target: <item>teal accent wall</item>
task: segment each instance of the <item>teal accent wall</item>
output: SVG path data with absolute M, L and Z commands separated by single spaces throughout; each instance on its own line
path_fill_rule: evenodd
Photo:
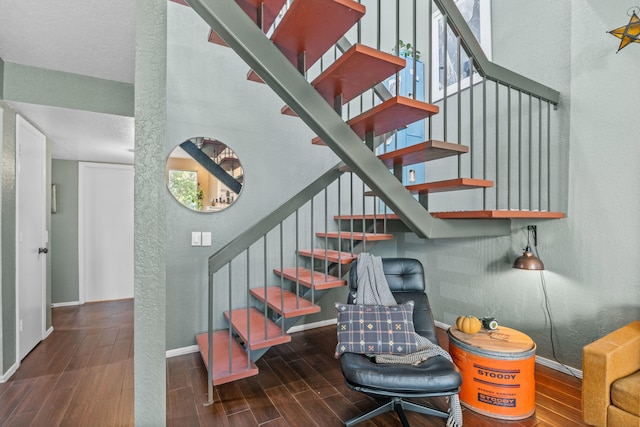
M 167 224 L 165 214 L 166 193 L 164 182 L 166 131 L 166 63 L 167 41 L 167 3 L 154 0 L 136 0 L 135 124 L 134 231 L 134 372 L 134 414 L 136 426 L 164 426 L 166 422 L 166 266 Z
M 16 363 L 16 310 L 15 306 L 16 296 L 15 289 L 16 273 L 15 268 L 16 260 L 15 256 L 16 248 L 15 242 L 16 237 L 15 230 L 16 219 L 15 215 L 16 203 L 16 143 L 15 139 L 16 121 L 16 114 L 4 105 L 3 124 L 2 163 L 2 240 L 1 244 L 2 254 L 2 281 L 1 285 L 2 315 L 2 372 L 4 373 Z
M 124 83 L 58 71 L 50 70 L 8 62 L 4 62 L 4 91 L 3 96 L 5 100 L 52 106 L 110 114 L 132 117 L 134 112 L 133 107 L 134 88 L 132 84 Z
M 52 267 L 51 303 L 65 303 L 79 301 L 79 270 L 78 247 L 78 162 L 69 160 L 54 160 L 52 162 L 52 183 L 56 185 L 57 195 L 57 212 L 51 215 L 50 250 L 50 260 Z

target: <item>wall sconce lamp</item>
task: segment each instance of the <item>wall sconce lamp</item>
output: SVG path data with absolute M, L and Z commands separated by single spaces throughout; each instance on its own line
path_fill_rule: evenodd
M 537 271 L 545 269 L 543 263 L 531 250 L 530 241 L 530 237 L 533 236 L 534 248 L 537 248 L 537 225 L 527 225 L 527 245 L 522 255 L 516 259 L 513 265 L 513 268 Z

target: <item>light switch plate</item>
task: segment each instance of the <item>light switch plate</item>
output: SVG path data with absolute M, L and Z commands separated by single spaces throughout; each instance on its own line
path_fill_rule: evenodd
M 202 233 L 200 232 L 192 232 L 191 239 L 191 246 L 201 246 L 202 238 Z
M 202 246 L 211 246 L 212 242 L 212 233 L 210 232 L 202 232 Z

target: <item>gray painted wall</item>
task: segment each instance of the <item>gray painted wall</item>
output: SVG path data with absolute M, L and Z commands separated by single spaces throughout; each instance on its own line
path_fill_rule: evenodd
M 16 321 L 15 300 L 16 296 L 15 289 L 15 265 L 16 261 L 15 254 L 15 216 L 16 198 L 15 191 L 16 187 L 15 160 L 16 144 L 15 140 L 16 116 L 14 112 L 3 105 L 4 110 L 3 119 L 2 170 L 2 344 L 3 360 L 2 373 L 6 372 L 16 361 Z
M 50 259 L 52 266 L 52 276 L 51 297 L 52 303 L 79 302 L 79 275 L 78 252 L 78 161 L 53 159 L 52 164 L 52 182 L 57 188 L 57 212 L 51 215 L 50 249 Z
M 245 184 L 241 195 L 233 205 L 223 211 L 213 214 L 191 212 L 179 205 L 166 190 L 168 248 L 167 254 L 167 349 L 194 345 L 194 333 L 206 331 L 207 258 L 251 224 L 256 222 L 339 161 L 326 147 L 311 146 L 313 135 L 299 119 L 279 114 L 283 103 L 267 86 L 246 80 L 247 67 L 231 49 L 207 43 L 208 27 L 190 8 L 169 2 L 167 95 L 168 99 L 167 154 L 179 143 L 190 137 L 207 136 L 221 140 L 237 152 L 245 172 Z M 191 231 L 212 231 L 212 246 L 208 248 L 190 246 Z M 226 307 L 227 296 L 225 292 L 215 297 L 219 308 Z M 215 319 L 217 329 L 225 324 L 221 314 Z
M 136 0 L 135 132 L 134 221 L 134 373 L 134 421 L 136 426 L 163 426 L 166 422 L 166 361 L 165 357 L 166 341 L 166 238 L 165 201 L 167 196 L 164 186 L 164 149 L 166 138 L 166 101 L 167 3 L 153 0 Z
M 560 90 L 562 95 L 558 115 L 560 138 L 571 150 L 565 183 L 570 187 L 568 218 L 554 221 L 513 221 L 513 235 L 504 238 L 422 241 L 409 234 L 398 236 L 398 255 L 416 257 L 424 263 L 427 272 L 429 293 L 436 318 L 451 325 L 459 314 L 494 315 L 502 324 L 522 330 L 536 341 L 539 355 L 553 359 L 549 323 L 544 307 L 542 280 L 546 283 L 553 322 L 555 351 L 560 361 L 580 370 L 582 346 L 640 316 L 640 268 L 635 260 L 640 230 L 635 214 L 640 206 L 640 182 L 633 163 L 640 157 L 634 113 L 640 106 L 639 98 L 628 95 L 640 92 L 640 83 L 625 71 L 637 64 L 638 46 L 630 46 L 616 55 L 618 41 L 604 31 L 626 24 L 628 4 L 621 1 L 604 4 L 594 1 L 570 2 L 537 2 L 493 0 L 493 33 L 495 61 Z M 547 270 L 542 274 L 511 269 L 511 265 L 526 243 L 525 225 L 538 223 L 538 248 Z

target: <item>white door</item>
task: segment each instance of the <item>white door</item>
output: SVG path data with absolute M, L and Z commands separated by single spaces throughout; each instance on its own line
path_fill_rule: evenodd
M 80 303 L 98 301 L 133 298 L 134 267 L 133 256 L 133 200 L 134 196 L 133 185 L 134 177 L 133 166 L 123 165 L 80 162 L 79 167 L 79 185 L 78 194 L 79 216 L 79 269 Z
M 45 221 L 46 199 L 45 187 L 47 182 L 45 173 L 46 165 L 46 137 L 18 114 L 16 125 L 16 231 L 16 261 L 17 265 L 16 282 L 17 289 L 16 296 L 17 318 L 18 356 L 20 361 L 43 339 L 45 331 L 45 318 L 44 314 L 45 300 L 46 245 L 48 240 Z

